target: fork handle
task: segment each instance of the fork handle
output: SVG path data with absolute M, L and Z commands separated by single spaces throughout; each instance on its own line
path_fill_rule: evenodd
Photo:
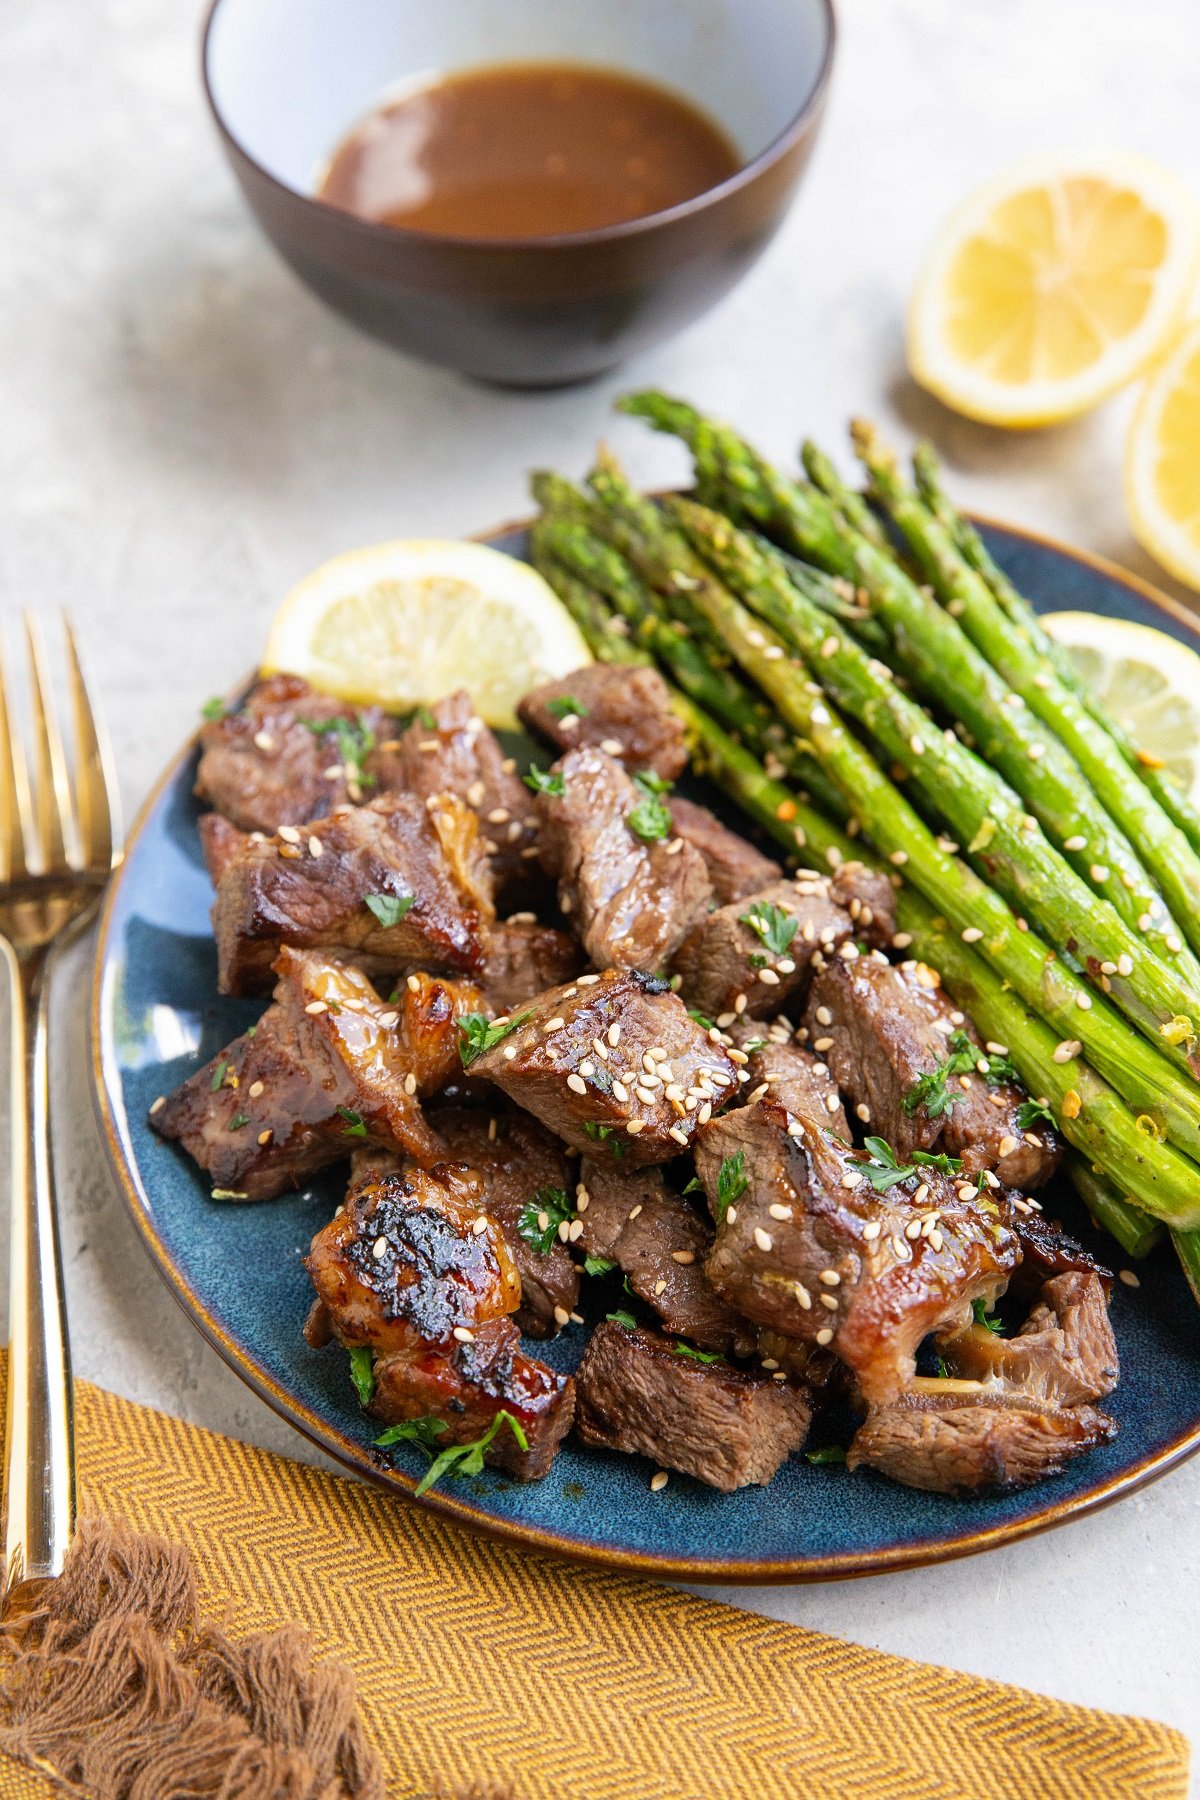
M 48 1036 L 49 952 L 40 948 L 20 957 L 0 938 L 0 950 L 7 966 L 11 999 L 10 1108 L 10 1334 L 4 1474 L 5 1604 L 19 1585 L 60 1575 L 73 1534 L 76 1502 L 73 1403 L 49 1125 Z

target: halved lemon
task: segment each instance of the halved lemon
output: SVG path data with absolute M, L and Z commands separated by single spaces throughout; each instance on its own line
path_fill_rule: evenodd
M 481 544 L 458 540 L 398 540 L 346 553 L 319 566 L 287 594 L 272 622 L 263 663 L 264 672 L 288 671 L 341 698 L 404 709 L 463 687 L 470 692 L 482 717 L 494 727 L 514 726 L 516 701 L 532 686 L 591 662 L 590 652 L 575 623 L 547 583 L 528 565 Z
M 930 251 L 913 297 L 908 319 L 908 356 L 914 378 L 949 405 L 978 420 L 1004 426 L 1034 426 L 1073 416 L 1096 404 L 1140 372 L 1178 324 L 1191 291 L 1200 252 L 1200 210 L 1190 190 L 1172 174 L 1133 154 L 1103 154 L 1084 157 L 1043 157 L 1026 162 L 977 190 L 942 228 Z
M 1141 396 L 1130 431 L 1125 468 L 1127 500 L 1135 533 L 1142 545 L 1179 579 L 1200 590 L 1200 319 L 1190 323 L 1152 371 Z
M 1194 800 L 1200 803 L 1200 655 L 1174 637 L 1142 624 L 1081 612 L 1062 612 L 1043 616 L 1041 623 L 1067 651 L 1080 676 L 1141 752 L 1158 760 Z

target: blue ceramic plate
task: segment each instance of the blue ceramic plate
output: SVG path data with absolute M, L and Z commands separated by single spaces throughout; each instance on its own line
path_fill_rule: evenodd
M 195 741 L 186 746 L 144 808 L 109 896 L 100 932 L 93 1030 L 94 1073 L 101 1117 L 115 1170 L 135 1223 L 161 1274 L 195 1323 L 252 1388 L 321 1448 L 362 1475 L 408 1498 L 426 1462 L 419 1450 L 401 1445 L 394 1466 L 371 1447 L 379 1427 L 358 1410 L 343 1352 L 310 1350 L 299 1333 L 312 1293 L 300 1258 L 340 1197 L 336 1173 L 296 1197 L 251 1206 L 215 1202 L 191 1160 L 149 1132 L 146 1109 L 252 1022 L 261 1006 L 217 997 L 215 952 L 208 921 L 211 892 L 196 836 Z M 1194 1305 L 1170 1249 L 1161 1249 L 1139 1267 L 1140 1287 L 1115 1286 L 1113 1312 L 1123 1377 L 1111 1403 L 1120 1428 L 1115 1440 L 1034 1489 L 1005 1498 L 960 1502 L 905 1489 L 874 1475 L 792 1459 L 771 1484 L 725 1497 L 681 1475 L 653 1496 L 645 1460 L 566 1445 L 545 1481 L 524 1487 L 492 1472 L 431 1491 L 422 1503 L 471 1527 L 523 1544 L 597 1562 L 695 1581 L 763 1582 L 862 1574 L 961 1555 L 1014 1539 L 1116 1499 L 1200 1449 L 1200 1337 Z M 1019 586 L 1045 609 L 1082 609 L 1143 621 L 1187 640 L 1197 635 L 1182 610 L 1111 567 L 1006 528 L 988 526 L 988 544 Z M 576 1328 L 545 1350 L 548 1361 L 570 1368 L 587 1334 Z M 618 1303 L 606 1283 L 591 1281 L 591 1311 L 597 1317 Z M 1089 1229 L 1067 1191 L 1058 1210 L 1084 1236 Z M 489 540 L 520 556 L 525 536 L 515 529 Z

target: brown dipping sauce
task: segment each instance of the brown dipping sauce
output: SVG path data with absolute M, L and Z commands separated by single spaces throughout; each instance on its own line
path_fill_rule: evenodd
M 503 64 L 464 72 L 376 109 L 338 147 L 318 191 L 320 199 L 371 221 L 448 236 L 530 238 L 590 230 L 645 216 L 693 197 L 732 175 L 742 164 L 731 142 L 711 119 L 664 87 L 618 71 L 577 64 Z

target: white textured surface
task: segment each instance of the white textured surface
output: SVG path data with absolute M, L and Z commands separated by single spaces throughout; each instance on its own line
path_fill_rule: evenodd
M 86 634 L 115 736 L 127 803 L 136 805 L 204 699 L 252 662 L 278 594 L 326 554 L 399 533 L 465 533 L 524 510 L 524 470 L 536 462 L 582 471 L 597 433 L 606 432 L 645 479 L 669 479 L 678 468 L 667 447 L 608 415 L 606 401 L 623 384 L 659 382 L 733 417 L 782 455 L 803 429 L 837 444 L 847 414 L 868 410 L 900 438 L 927 429 L 942 443 L 959 493 L 982 509 L 1069 538 L 1154 576 L 1127 533 L 1118 483 L 1124 400 L 1077 424 L 1029 437 L 1004 437 L 952 419 L 905 382 L 901 351 L 902 310 L 922 242 L 964 188 L 1029 148 L 1117 142 L 1166 160 L 1200 186 L 1200 37 L 1194 0 L 1006 0 L 843 0 L 841 58 L 826 132 L 795 213 L 768 257 L 724 308 L 689 334 L 605 384 L 545 397 L 502 395 L 404 361 L 329 317 L 277 262 L 243 211 L 204 115 L 197 82 L 194 16 L 176 0 L 60 0 L 5 9 L 0 27 L 5 99 L 0 115 L 0 359 L 4 372 L 0 467 L 0 587 L 6 607 L 70 605 Z M 739 1594 L 740 1603 L 860 1641 L 1200 1730 L 1195 1598 L 1200 1577 L 1200 1460 L 1115 1510 L 983 1559 L 866 1582 Z M 293 1453 L 300 1443 L 252 1398 L 179 1314 L 139 1249 L 108 1177 L 86 1099 L 81 959 L 65 989 L 57 1124 L 76 1361 L 81 1372 L 138 1399 Z

